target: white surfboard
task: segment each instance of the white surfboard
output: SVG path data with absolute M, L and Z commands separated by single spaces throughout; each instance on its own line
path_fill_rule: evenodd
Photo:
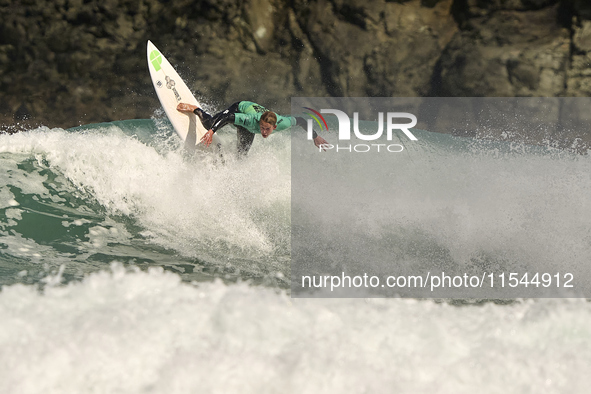
M 201 106 L 185 83 L 162 53 L 157 49 L 151 41 L 147 41 L 147 56 L 150 74 L 155 89 L 162 106 L 167 116 L 177 133 L 184 142 L 186 147 L 193 148 L 200 143 L 202 137 L 207 131 L 203 126 L 196 114 L 177 111 L 177 106 L 180 102 Z M 212 145 L 216 146 L 218 141 L 214 140 Z

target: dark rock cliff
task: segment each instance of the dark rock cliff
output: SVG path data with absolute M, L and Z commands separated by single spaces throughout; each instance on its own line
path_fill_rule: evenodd
M 289 98 L 295 96 L 589 96 L 591 92 L 591 2 L 579 0 L 201 0 L 0 0 L 0 121 L 5 125 L 23 121 L 61 127 L 112 120 L 150 117 L 159 104 L 150 82 L 146 59 L 146 42 L 149 38 L 168 57 L 199 98 L 219 106 L 241 99 L 251 99 L 281 110 L 289 109 Z

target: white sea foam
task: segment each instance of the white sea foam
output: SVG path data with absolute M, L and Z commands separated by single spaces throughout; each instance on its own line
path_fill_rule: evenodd
M 281 392 L 285 393 L 400 392 L 475 393 L 540 393 L 585 392 L 591 380 L 587 372 L 591 359 L 591 307 L 583 300 L 532 300 L 504 306 L 494 305 L 456 307 L 431 301 L 399 300 L 344 300 L 292 299 L 274 290 L 240 284 L 227 286 L 220 282 L 191 285 L 181 282 L 178 276 L 155 269 L 145 272 L 127 272 L 115 264 L 112 272 L 103 271 L 87 276 L 83 282 L 48 288 L 41 295 L 32 286 L 16 285 L 4 288 L 0 294 L 0 392 L 7 393 L 181 393 L 196 392 L 241 393 Z

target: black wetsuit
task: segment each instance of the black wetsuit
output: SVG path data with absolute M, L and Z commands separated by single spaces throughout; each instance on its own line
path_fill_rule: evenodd
M 252 102 L 246 101 L 241 101 L 233 104 L 225 110 L 212 116 L 204 111 L 200 108 L 195 109 L 194 112 L 201 120 L 204 127 L 215 132 L 227 124 L 234 124 L 237 128 L 237 150 L 240 155 L 245 155 L 249 150 L 253 142 L 255 134 L 260 132 L 259 123 L 261 114 L 269 110 L 264 107 Z M 301 127 L 305 130 L 307 126 L 305 119 L 298 117 L 285 117 L 277 114 L 276 131 L 281 131 L 289 128 L 293 125 L 297 125 Z M 317 134 L 313 130 L 313 137 L 316 138 Z

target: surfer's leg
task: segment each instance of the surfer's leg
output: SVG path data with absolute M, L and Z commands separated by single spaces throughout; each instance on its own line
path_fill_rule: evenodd
M 238 106 L 240 102 L 236 102 L 229 107 L 225 110 L 216 114 L 211 118 L 213 119 L 212 124 L 216 123 L 220 120 L 226 117 L 230 114 L 234 114 L 239 111 L 238 110 Z
M 211 129 L 213 122 L 212 123 L 213 117 L 202 109 L 200 108 L 196 108 L 193 112 L 200 118 L 201 122 L 206 130 L 207 130 Z
M 240 126 L 237 126 L 237 150 L 239 158 L 246 156 L 253 142 L 255 135 L 244 128 Z
M 240 102 L 236 102 L 229 107 L 227 109 L 212 116 L 206 113 L 200 109 L 194 111 L 200 118 L 203 124 L 206 129 L 213 129 L 215 133 L 219 128 L 220 128 L 229 123 L 234 123 L 234 114 L 238 111 L 238 107 Z
M 225 113 L 229 113 L 227 112 L 234 113 L 239 112 L 239 106 L 240 102 L 235 102 L 224 111 L 222 112 Z

